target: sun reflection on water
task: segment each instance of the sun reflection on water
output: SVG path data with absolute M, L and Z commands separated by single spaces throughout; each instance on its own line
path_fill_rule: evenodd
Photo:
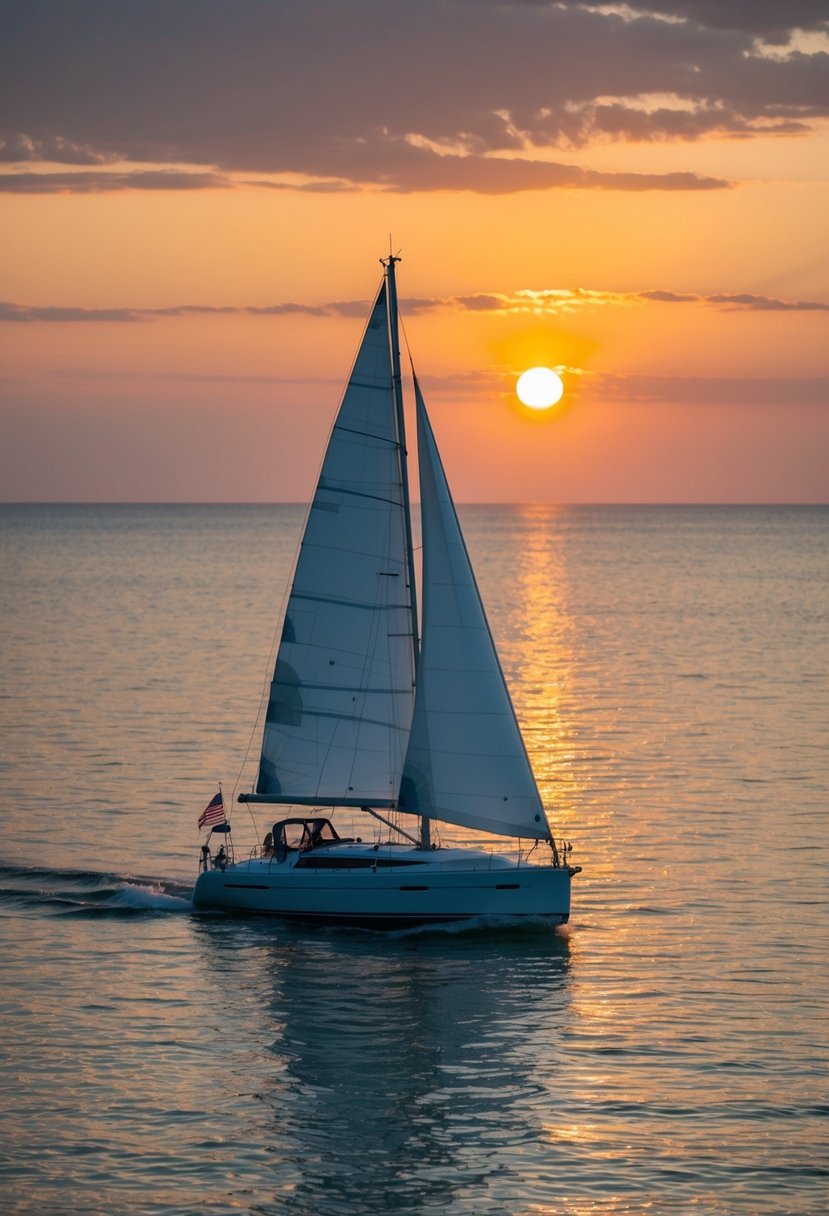
M 527 504 L 492 513 L 486 508 L 477 508 L 464 516 L 473 542 L 481 546 L 480 577 L 487 611 L 529 756 L 554 836 L 573 841 L 575 849 L 580 852 L 584 835 L 583 807 L 591 798 L 589 766 L 585 764 L 584 715 L 581 701 L 584 669 L 589 663 L 573 601 L 573 521 L 571 508 L 547 504 Z M 607 809 L 592 807 L 600 820 L 607 815 Z M 500 527 L 504 534 L 493 541 L 493 532 Z M 574 858 L 580 865 L 585 858 L 581 855 Z

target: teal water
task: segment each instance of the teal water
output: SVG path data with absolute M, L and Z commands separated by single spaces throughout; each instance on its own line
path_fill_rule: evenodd
M 311 929 L 192 913 L 189 900 L 198 857 L 196 817 L 221 781 L 229 799 L 252 738 L 276 620 L 304 512 L 298 507 L 18 507 L 0 507 L 0 712 L 4 839 L 0 863 L 0 946 L 4 974 L 0 1167 L 3 1211 L 13 1213 L 405 1214 L 700 1213 L 824 1213 L 829 1185 L 827 1062 L 827 709 L 829 694 L 829 512 L 826 508 L 466 507 L 461 512 L 471 554 L 550 816 L 580 866 L 568 933 L 500 928 L 380 934 Z M 237 847 L 255 843 L 254 825 L 236 812 Z

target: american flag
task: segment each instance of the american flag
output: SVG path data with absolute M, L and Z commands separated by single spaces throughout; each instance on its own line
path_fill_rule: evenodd
M 225 809 L 221 791 L 219 791 L 213 798 L 199 817 L 198 822 L 198 827 L 200 831 L 204 826 L 212 826 L 226 821 Z

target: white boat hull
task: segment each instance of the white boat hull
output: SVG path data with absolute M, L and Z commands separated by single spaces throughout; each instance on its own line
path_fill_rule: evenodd
M 554 925 L 567 923 L 570 907 L 570 868 L 524 864 L 503 856 L 457 849 L 424 850 L 383 846 L 378 849 L 349 841 L 298 860 L 294 854 L 284 861 L 253 859 L 199 874 L 193 897 L 195 907 L 377 928 L 395 928 L 476 918 L 535 919 Z

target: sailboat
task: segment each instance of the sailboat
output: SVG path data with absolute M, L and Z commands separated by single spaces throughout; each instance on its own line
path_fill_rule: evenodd
M 246 858 L 235 857 L 227 821 L 214 825 L 223 842 L 215 857 L 205 844 L 193 898 L 195 906 L 386 929 L 486 917 L 502 922 L 532 918 L 559 925 L 569 918 L 571 877 L 581 869 L 568 863 L 569 846 L 553 839 L 497 655 L 417 377 L 413 371 L 419 464 L 422 543 L 422 617 L 418 610 L 399 345 L 396 256 L 390 256 L 336 417 L 297 557 L 268 698 L 255 790 L 239 793 L 239 802 L 274 808 L 272 828 Z M 438 838 L 440 823 L 519 841 L 517 853 L 443 845 Z M 343 815 L 368 826 L 357 835 L 341 835 Z

